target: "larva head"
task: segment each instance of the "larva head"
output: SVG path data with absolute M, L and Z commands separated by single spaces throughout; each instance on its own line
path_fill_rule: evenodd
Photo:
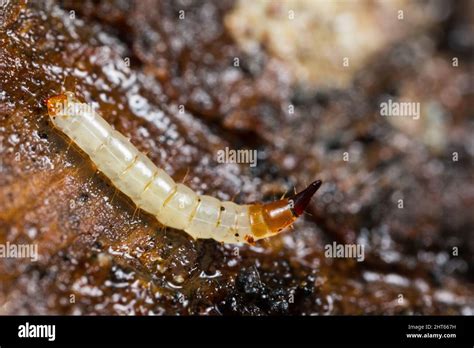
M 312 197 L 322 184 L 321 180 L 317 180 L 307 187 L 306 189 L 291 197 L 262 205 L 256 204 L 249 207 L 249 212 L 251 221 L 252 231 L 256 240 L 267 237 L 280 232 L 293 223 L 304 211 L 310 202 Z M 263 219 L 264 224 L 259 220 Z
M 69 104 L 74 101 L 74 94 L 70 92 L 66 92 L 66 93 L 51 97 L 46 100 L 47 110 L 48 108 L 48 114 L 53 120 L 57 117 L 62 117 L 60 116 L 66 117 L 67 114 L 66 111 Z

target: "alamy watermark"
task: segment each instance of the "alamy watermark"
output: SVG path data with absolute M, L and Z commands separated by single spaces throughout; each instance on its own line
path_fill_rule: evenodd
M 386 117 L 410 117 L 417 121 L 420 117 L 420 102 L 408 102 L 394 101 L 391 99 L 387 100 L 389 101 L 385 101 L 380 104 L 380 115 Z
M 54 104 L 54 112 L 58 115 L 68 116 L 71 115 L 81 115 L 87 113 L 91 114 L 96 112 L 96 108 L 93 104 L 76 102 L 69 102 L 66 100 L 61 101 L 56 101 Z
M 354 258 L 359 262 L 363 262 L 365 258 L 364 245 L 360 244 L 339 244 L 335 242 L 331 244 L 325 244 L 325 258 Z
M 38 258 L 38 244 L 13 244 L 7 241 L 6 244 L 0 244 L 0 258 L 28 258 L 32 260 L 30 261 L 36 262 Z
M 49 341 L 55 341 L 56 333 L 56 328 L 54 324 L 46 324 L 42 325 L 36 324 L 31 324 L 27 321 L 24 325 L 19 325 L 18 330 L 18 338 L 45 338 Z
M 217 163 L 240 163 L 249 164 L 251 168 L 257 166 L 257 150 L 253 150 L 241 149 L 237 150 L 233 149 L 229 149 L 229 147 L 225 147 L 225 149 L 217 151 Z

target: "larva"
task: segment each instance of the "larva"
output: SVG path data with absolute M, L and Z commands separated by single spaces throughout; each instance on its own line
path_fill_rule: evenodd
M 54 126 L 65 134 L 90 157 L 100 171 L 107 176 L 118 189 L 130 198 L 141 209 L 155 216 L 160 223 L 173 228 L 183 230 L 195 239 L 202 238 L 211 238 L 219 242 L 232 243 L 252 243 L 257 240 L 275 235 L 293 223 L 302 213 L 321 184 L 320 180 L 314 182 L 301 192 L 291 197 L 268 203 L 259 203 L 239 205 L 229 201 L 224 202 L 207 195 L 198 195 L 186 185 L 175 182 L 168 174 L 158 167 L 147 157 L 138 151 L 129 140 L 113 128 L 97 113 L 86 104 L 79 102 L 71 91 L 52 97 L 47 100 L 48 113 Z

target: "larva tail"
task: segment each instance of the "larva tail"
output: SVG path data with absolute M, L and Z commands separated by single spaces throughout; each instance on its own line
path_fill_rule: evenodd
M 307 187 L 306 189 L 291 197 L 264 204 L 254 204 L 249 206 L 249 212 L 251 224 L 252 236 L 245 239 L 248 242 L 272 236 L 282 231 L 293 223 L 304 211 L 310 202 L 312 197 L 322 184 L 321 180 L 317 180 Z
M 292 203 L 293 207 L 292 211 L 295 216 L 299 216 L 303 214 L 304 211 L 308 205 L 312 197 L 322 184 L 322 180 L 316 180 L 305 189 L 292 197 L 288 199 L 294 203 Z

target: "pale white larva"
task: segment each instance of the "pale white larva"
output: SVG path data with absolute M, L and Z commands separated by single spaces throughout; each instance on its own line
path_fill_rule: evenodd
M 47 100 L 48 112 L 54 126 L 65 134 L 90 157 L 100 171 L 109 178 L 118 189 L 133 200 L 138 207 L 155 216 L 159 222 L 166 226 L 183 230 L 194 238 L 210 238 L 227 243 L 252 243 L 257 240 L 275 235 L 294 222 L 296 218 L 302 214 L 312 196 L 321 185 L 321 181 L 315 181 L 306 189 L 292 197 L 269 203 L 257 203 L 245 205 L 239 205 L 229 201 L 223 202 L 210 196 L 197 194 L 186 185 L 175 182 L 168 174 L 158 167 L 147 157 L 136 149 L 130 141 L 112 127 L 97 113 L 86 104 L 79 102 L 70 91 Z

